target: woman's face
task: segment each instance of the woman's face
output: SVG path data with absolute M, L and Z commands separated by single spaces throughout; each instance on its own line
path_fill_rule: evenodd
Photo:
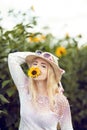
M 45 80 L 47 77 L 47 73 L 49 64 L 44 60 L 40 58 L 36 58 L 32 63 L 31 67 L 32 66 L 37 67 L 40 69 L 41 73 L 38 77 L 34 78 L 34 80 Z

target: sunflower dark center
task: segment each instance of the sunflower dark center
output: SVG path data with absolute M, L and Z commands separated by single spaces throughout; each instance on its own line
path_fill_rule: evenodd
M 60 52 L 62 55 L 64 53 L 61 49 Z
M 33 76 L 34 75 L 37 73 L 34 69 L 32 72 Z

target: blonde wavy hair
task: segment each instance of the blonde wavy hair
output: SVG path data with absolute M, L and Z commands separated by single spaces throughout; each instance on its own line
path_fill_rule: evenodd
M 47 89 L 47 93 L 48 95 L 51 108 L 53 108 L 53 106 L 55 102 L 54 98 L 55 94 L 59 93 L 59 91 L 58 84 L 56 80 L 54 71 L 50 64 L 48 66 L 47 77 L 46 82 L 47 80 L 47 87 L 46 85 Z M 36 103 L 36 99 L 38 94 L 37 89 L 35 83 L 35 79 L 34 81 L 31 77 L 29 80 L 29 91 L 32 96 L 32 99 L 34 103 Z

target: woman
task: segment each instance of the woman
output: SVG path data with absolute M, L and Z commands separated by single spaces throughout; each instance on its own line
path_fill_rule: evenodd
M 21 116 L 19 130 L 57 130 L 57 124 L 60 124 L 61 130 L 73 130 L 72 124 L 71 117 L 70 107 L 68 101 L 64 95 L 63 94 L 63 89 L 61 85 L 61 77 L 64 72 L 58 65 L 58 58 L 53 55 L 50 53 L 46 52 L 36 51 L 35 53 L 31 52 L 20 52 L 10 53 L 8 57 L 8 63 L 10 72 L 15 84 L 17 87 L 19 93 L 20 103 L 20 118 Z M 21 64 L 26 63 L 29 67 L 28 75 L 25 74 L 22 69 Z

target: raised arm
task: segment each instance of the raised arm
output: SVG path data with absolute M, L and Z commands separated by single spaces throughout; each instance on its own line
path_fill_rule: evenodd
M 25 63 L 25 60 L 26 56 L 27 56 L 32 53 L 30 52 L 17 52 L 13 53 L 10 53 L 8 56 L 8 64 L 11 75 L 14 82 L 17 88 L 23 87 L 27 85 L 28 81 L 28 77 L 26 75 L 23 71 L 21 65 L 21 64 Z

